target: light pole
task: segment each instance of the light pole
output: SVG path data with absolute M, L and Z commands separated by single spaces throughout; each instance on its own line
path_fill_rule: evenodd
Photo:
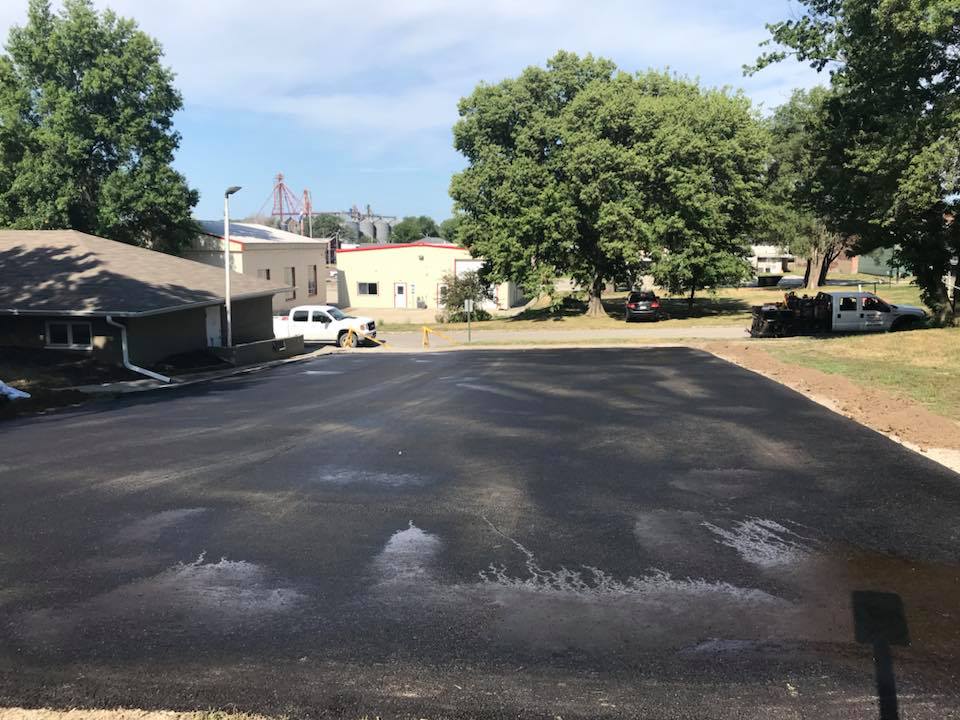
M 229 197 L 241 189 L 241 186 L 229 186 L 224 193 L 224 256 L 225 278 L 225 299 L 226 321 L 226 347 L 232 347 L 231 291 L 230 286 L 230 276 L 231 272 L 230 253 L 229 214 Z

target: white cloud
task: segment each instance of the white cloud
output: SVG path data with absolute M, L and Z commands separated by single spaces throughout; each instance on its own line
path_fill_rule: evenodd
M 627 71 L 666 66 L 682 74 L 700 77 L 704 84 L 739 86 L 769 107 L 785 100 L 791 88 L 816 83 L 816 75 L 803 67 L 786 65 L 767 70 L 755 78 L 743 78 L 739 68 L 758 54 L 757 43 L 765 37 L 763 22 L 787 15 L 788 2 L 765 3 L 732 12 L 729 7 L 683 0 L 581 2 L 577 0 L 496 0 L 449 2 L 445 0 L 362 0 L 350 3 L 297 0 L 268 4 L 258 0 L 166 0 L 110 0 L 109 5 L 122 15 L 136 18 L 143 29 L 163 42 L 167 62 L 174 68 L 188 108 L 287 116 L 309 128 L 341 133 L 356 142 L 377 145 L 451 126 L 456 117 L 456 102 L 481 80 L 497 81 L 532 63 L 541 63 L 559 48 L 610 56 Z M 0 10 L 0 32 L 25 17 L 26 0 L 15 10 L 7 1 Z

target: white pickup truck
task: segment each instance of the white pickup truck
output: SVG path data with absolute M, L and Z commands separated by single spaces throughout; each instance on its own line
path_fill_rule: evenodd
M 753 321 L 749 333 L 755 337 L 780 337 L 792 335 L 817 334 L 836 332 L 860 332 L 905 330 L 921 325 L 927 318 L 926 311 L 916 306 L 891 304 L 869 292 L 855 291 L 837 292 L 819 292 L 815 297 L 799 297 L 793 292 L 787 294 L 784 302 L 752 307 Z
M 360 339 L 367 337 L 376 337 L 376 328 L 374 320 L 368 317 L 356 317 L 347 315 L 337 308 L 329 305 L 303 305 L 292 308 L 287 315 L 274 317 L 273 324 L 275 338 L 281 338 L 302 335 L 306 343 L 335 343 L 342 347 L 355 347 Z M 352 328 L 354 333 L 348 333 Z

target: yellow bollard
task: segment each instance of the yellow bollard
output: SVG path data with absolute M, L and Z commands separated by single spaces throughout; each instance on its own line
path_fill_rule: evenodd
M 459 345 L 459 343 L 451 337 L 440 331 L 426 326 L 422 326 L 422 344 L 424 348 L 430 348 L 429 337 L 430 334 L 437 335 L 444 339 L 452 345 Z

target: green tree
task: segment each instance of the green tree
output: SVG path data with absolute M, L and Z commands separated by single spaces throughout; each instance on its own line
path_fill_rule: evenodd
M 695 266 L 682 273 L 674 272 L 689 245 L 723 261 L 722 267 L 730 271 L 746 253 L 744 238 L 760 211 L 767 137 L 744 97 L 700 88 L 694 83 L 663 73 L 617 74 L 612 61 L 560 52 L 544 68 L 528 67 L 518 78 L 479 87 L 459 104 L 460 118 L 454 129 L 455 148 L 466 156 L 469 166 L 451 180 L 451 195 L 463 217 L 458 233 L 460 242 L 488 261 L 490 280 L 518 280 L 531 295 L 552 289 L 556 275 L 568 275 L 589 293 L 588 314 L 602 314 L 601 293 L 607 281 L 627 276 L 654 252 L 662 275 L 689 280 L 683 291 L 704 287 Z
M 442 282 L 445 287 L 443 312 L 437 318 L 442 322 L 464 322 L 467 318 L 467 314 L 464 308 L 466 300 L 473 300 L 475 305 L 472 317 L 476 320 L 490 319 L 490 313 L 479 306 L 493 297 L 491 286 L 484 281 L 480 273 L 473 270 L 459 274 L 449 273 L 443 276 Z
M 744 257 L 745 250 L 738 253 L 727 248 L 719 248 L 705 239 L 694 239 L 673 252 L 661 250 L 655 251 L 655 262 L 653 268 L 653 276 L 656 284 L 673 294 L 687 294 L 688 306 L 693 307 L 695 294 L 698 290 L 736 283 L 748 277 L 752 270 Z
M 419 241 L 426 237 L 437 237 L 440 231 L 435 221 L 427 216 L 407 216 L 391 227 L 390 239 L 391 243 L 406 243 Z
M 462 216 L 458 214 L 441 222 L 439 226 L 439 236 L 444 239 L 450 242 L 458 242 L 458 238 L 457 235 L 460 224 L 462 221 Z
M 856 238 L 857 252 L 898 245 L 898 262 L 914 271 L 925 300 L 943 320 L 949 318 L 956 299 L 948 297 L 942 278 L 950 269 L 950 260 L 960 254 L 960 226 L 952 222 L 960 189 L 960 3 L 952 0 L 801 0 L 804 11 L 799 17 L 769 26 L 775 48 L 761 56 L 750 72 L 792 56 L 820 70 L 829 69 L 833 91 L 826 105 L 832 140 L 826 150 L 840 159 L 835 177 L 822 186 L 822 203 L 831 209 L 827 216 L 832 231 Z
M 830 91 L 821 87 L 807 91 L 799 90 L 794 92 L 789 101 L 778 107 L 768 121 L 771 135 L 772 161 L 767 173 L 770 192 L 769 223 L 767 227 L 770 243 L 788 246 L 793 254 L 806 258 L 805 286 L 812 290 L 824 284 L 831 263 L 852 247 L 854 239 L 831 229 L 834 223 L 830 214 L 835 208 L 830 195 L 823 190 L 835 184 L 835 178 L 843 169 L 836 154 L 831 152 L 831 137 L 835 130 L 830 124 L 827 109 Z
M 328 237 L 333 237 L 339 234 L 343 237 L 344 233 L 343 224 L 339 218 L 333 215 L 327 214 L 318 214 L 313 216 L 312 221 L 312 225 L 313 237 L 321 238 Z
M 30 0 L 27 24 L 11 29 L 4 54 L 0 61 L 0 226 L 31 229 L 72 228 L 129 243 L 175 251 L 197 231 L 189 215 L 199 196 L 171 166 L 180 138 L 172 126 L 174 113 L 182 107 L 181 97 L 173 85 L 173 73 L 161 63 L 162 50 L 158 43 L 137 28 L 136 24 L 109 11 L 98 13 L 90 0 L 65 0 L 62 13 L 53 14 L 48 0 Z

